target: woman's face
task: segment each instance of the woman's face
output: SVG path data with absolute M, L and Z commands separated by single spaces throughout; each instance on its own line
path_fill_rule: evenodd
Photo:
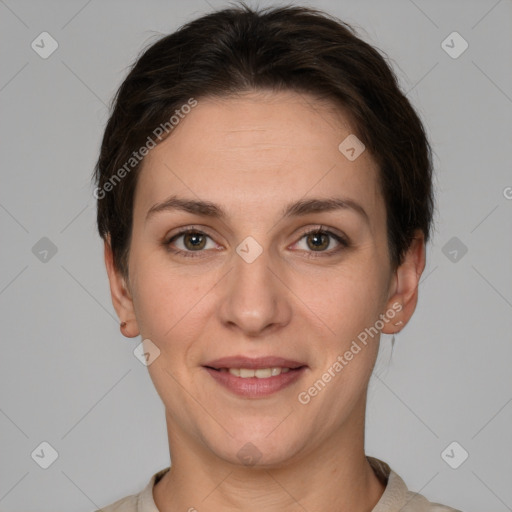
M 140 332 L 149 353 L 159 354 L 147 368 L 166 409 L 169 435 L 183 444 L 238 464 L 247 456 L 262 465 L 298 459 L 328 442 L 341 443 L 362 434 L 366 389 L 377 354 L 379 337 L 374 328 L 381 315 L 388 315 L 383 332 L 397 332 L 390 325 L 409 319 L 397 311 L 400 298 L 397 274 L 391 270 L 387 245 L 385 205 L 377 183 L 377 168 L 368 151 L 362 151 L 349 138 L 340 151 L 339 146 L 352 133 L 346 118 L 310 96 L 287 93 L 252 93 L 230 99 L 201 99 L 167 139 L 147 154 L 136 189 L 133 228 L 129 259 L 129 290 L 116 307 L 134 337 Z M 216 360 L 232 356 L 251 358 L 276 357 L 296 362 L 261 366 L 302 365 L 302 369 L 286 371 L 279 376 L 244 378 L 205 367 Z M 214 208 L 198 208 L 194 211 L 162 206 L 171 196 L 182 201 L 207 202 L 224 216 L 213 215 Z M 340 207 L 325 209 L 313 201 L 339 200 Z M 227 363 L 236 368 L 250 367 L 250 362 Z M 191 228 L 193 233 L 177 235 L 184 228 Z M 320 234 L 305 234 L 322 226 Z M 225 386 L 225 378 L 235 387 Z

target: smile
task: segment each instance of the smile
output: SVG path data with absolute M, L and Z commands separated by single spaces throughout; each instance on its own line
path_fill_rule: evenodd
M 223 388 L 238 396 L 246 398 L 262 398 L 267 397 L 291 385 L 301 378 L 307 369 L 307 366 L 301 366 L 296 368 L 280 367 L 274 367 L 253 369 L 241 368 L 223 368 L 217 369 L 205 366 L 203 367 L 214 380 Z
M 241 368 L 221 368 L 220 371 L 223 372 L 228 372 L 233 375 L 237 377 L 244 378 L 250 378 L 254 377 L 262 379 L 280 375 L 281 373 L 285 373 L 291 370 L 289 369 L 291 368 L 274 367 L 270 368 L 253 369 Z

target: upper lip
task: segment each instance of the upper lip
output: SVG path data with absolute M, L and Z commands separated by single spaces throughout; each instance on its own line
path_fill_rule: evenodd
M 242 356 L 231 356 L 213 360 L 203 365 L 209 367 L 216 369 L 225 368 L 234 368 L 257 369 L 277 367 L 290 368 L 292 369 L 306 366 L 305 363 L 279 357 L 270 356 L 255 358 L 250 358 Z

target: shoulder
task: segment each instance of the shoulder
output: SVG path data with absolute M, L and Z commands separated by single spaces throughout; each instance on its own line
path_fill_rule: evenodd
M 448 506 L 437 503 L 431 502 L 421 495 L 408 491 L 406 494 L 406 499 L 407 503 L 402 510 L 402 512 L 462 512 L 458 510 Z
M 451 507 L 431 502 L 424 496 L 408 490 L 405 483 L 399 475 L 392 470 L 388 464 L 376 458 L 366 456 L 372 468 L 381 481 L 385 482 L 386 486 L 384 493 L 372 512 L 390 512 L 398 510 L 402 512 L 462 512 Z
M 94 512 L 137 512 L 137 502 L 140 495 L 130 495 L 115 502 Z
M 153 499 L 153 487 L 168 470 L 169 472 L 170 466 L 153 474 L 146 486 L 142 491 L 137 494 L 130 495 L 118 500 L 113 503 L 98 510 L 93 511 L 96 512 L 158 512 Z

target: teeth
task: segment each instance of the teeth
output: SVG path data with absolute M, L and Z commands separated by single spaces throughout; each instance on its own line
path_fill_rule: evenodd
M 270 368 L 254 369 L 237 368 L 223 369 L 220 371 L 229 371 L 232 375 L 243 378 L 250 378 L 254 377 L 259 378 L 268 378 L 272 376 L 277 376 L 290 370 L 289 368 L 274 367 Z

